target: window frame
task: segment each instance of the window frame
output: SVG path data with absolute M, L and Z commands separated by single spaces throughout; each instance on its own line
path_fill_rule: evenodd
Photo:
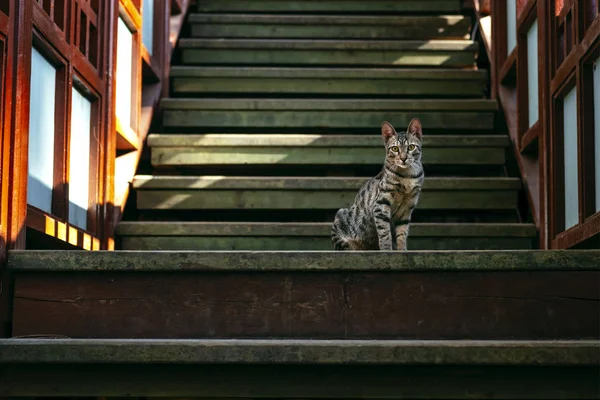
M 131 113 L 129 126 L 125 126 L 117 115 L 116 117 L 117 149 L 126 151 L 135 150 L 141 147 L 140 132 L 140 116 L 142 88 L 142 60 L 141 56 L 142 48 L 142 21 L 139 9 L 131 0 L 119 0 L 119 7 L 116 19 L 117 26 L 121 18 L 132 34 L 133 47 L 131 57 L 132 64 L 131 79 Z M 115 71 L 119 68 L 118 61 L 118 56 L 115 59 Z M 117 90 L 116 73 L 115 75 L 115 93 Z M 117 33 L 115 37 L 116 44 L 119 39 Z M 114 31 L 119 32 L 116 25 Z
M 57 73 L 55 116 L 56 123 L 54 153 L 54 186 L 52 196 L 52 213 L 47 213 L 27 203 L 26 207 L 25 222 L 27 228 L 43 233 L 44 238 L 53 238 L 68 243 L 74 247 L 90 250 L 101 250 L 104 237 L 104 227 L 102 223 L 105 214 L 103 206 L 107 199 L 104 184 L 106 169 L 103 164 L 104 153 L 103 149 L 107 143 L 106 124 L 102 117 L 106 98 L 105 65 L 105 45 L 104 24 L 107 8 L 98 3 L 97 14 L 89 2 L 61 0 L 65 6 L 65 20 L 63 29 L 55 24 L 52 16 L 46 10 L 54 10 L 37 1 L 31 2 L 32 28 L 31 42 L 25 48 L 29 55 L 27 62 L 31 63 L 31 52 L 34 47 L 50 61 L 58 65 L 60 69 Z M 93 100 L 91 109 L 89 192 L 86 229 L 69 224 L 69 186 L 72 91 L 74 87 L 87 94 L 87 98 Z
M 541 90 L 542 84 L 541 80 L 542 76 L 538 65 L 538 119 L 533 125 L 529 126 L 529 103 L 528 60 L 528 46 L 527 35 L 534 22 L 538 21 L 538 61 L 542 59 L 541 56 L 540 23 L 536 0 L 523 4 L 521 8 L 517 7 L 517 15 L 520 15 L 517 22 L 517 80 L 517 113 L 519 145 L 522 152 L 527 150 L 538 141 L 542 130 L 542 99 Z
M 560 181 L 563 176 L 561 172 L 564 166 L 561 156 L 561 130 L 556 128 L 562 123 L 560 113 L 555 107 L 550 110 L 550 136 L 548 152 L 549 156 L 550 182 L 547 195 L 552 203 L 549 212 L 549 248 L 569 248 L 580 244 L 600 232 L 600 211 L 595 213 L 594 146 L 593 74 L 589 71 L 589 64 L 600 56 L 600 15 L 596 14 L 594 19 L 590 20 L 586 11 L 587 1 L 574 1 L 556 17 L 556 2 L 552 1 L 549 7 L 551 22 L 549 42 L 549 49 L 552 58 L 549 88 L 553 99 L 560 93 L 566 83 L 574 80 L 577 88 L 577 100 L 578 130 L 577 134 L 578 150 L 578 201 L 579 217 L 577 225 L 564 230 L 564 205 L 559 200 L 564 194 L 564 187 Z M 569 44 L 567 38 L 572 38 L 569 52 L 561 47 L 560 28 L 565 15 L 571 13 L 571 32 L 564 31 L 565 43 Z M 564 24 L 564 29 L 569 28 L 568 24 Z

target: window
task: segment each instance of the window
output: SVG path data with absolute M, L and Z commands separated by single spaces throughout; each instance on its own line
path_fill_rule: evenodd
M 132 127 L 132 104 L 133 70 L 134 45 L 133 34 L 121 17 L 118 21 L 117 52 L 116 90 L 117 93 L 116 100 L 116 112 L 121 126 L 126 129 Z
M 104 177 L 99 157 L 104 155 L 100 150 L 106 143 L 105 125 L 101 118 L 106 87 L 104 61 L 106 51 L 105 38 L 97 28 L 102 26 L 107 3 L 86 0 L 31 1 L 33 32 L 31 43 L 31 67 L 29 101 L 30 109 L 28 139 L 28 181 L 26 219 L 28 231 L 35 231 L 26 238 L 28 248 L 45 248 L 56 239 L 66 242 L 75 247 L 87 249 L 100 249 L 101 233 L 98 222 L 103 218 L 103 209 L 97 206 L 105 202 L 106 194 L 100 191 Z
M 69 151 L 70 155 L 69 182 L 69 209 L 68 222 L 83 229 L 87 229 L 88 223 L 88 212 L 90 197 L 90 145 L 92 108 L 92 104 L 75 86 L 72 91 L 71 130 Z
M 577 93 L 575 87 L 568 92 L 563 101 L 563 131 L 564 137 L 563 141 L 564 179 L 564 229 L 566 230 L 578 224 L 579 222 L 579 197 L 578 156 L 578 140 L 577 117 Z
M 510 54 L 515 48 L 517 44 L 517 11 L 516 0 L 506 0 L 507 31 L 507 54 Z
M 539 113 L 539 103 L 538 99 L 539 95 L 538 70 L 538 24 L 536 19 L 527 32 L 527 73 L 528 95 L 528 123 L 530 128 L 538 121 Z
M 153 47 L 154 9 L 154 0 L 144 0 L 143 5 L 143 27 L 142 33 L 143 43 L 150 56 L 154 55 L 153 54 Z
M 597 66 L 600 59 L 600 37 L 597 1 L 554 0 L 550 2 L 549 13 L 551 19 L 549 45 L 554 56 L 550 70 L 549 89 L 554 98 L 564 97 L 562 106 L 557 105 L 548 113 L 554 128 L 551 134 L 548 165 L 554 181 L 548 188 L 548 196 L 558 202 L 547 217 L 551 219 L 550 248 L 568 248 L 576 245 L 597 248 L 600 237 L 600 200 L 600 143 L 600 73 Z
M 27 195 L 28 203 L 48 213 L 52 213 L 52 199 L 54 184 L 54 159 L 55 137 L 55 109 L 57 69 L 34 47 L 32 51 L 31 70 L 36 72 L 31 74 L 30 115 L 30 121 L 28 153 L 28 190 Z

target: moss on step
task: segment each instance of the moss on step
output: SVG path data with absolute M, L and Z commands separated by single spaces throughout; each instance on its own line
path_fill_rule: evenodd
M 124 272 L 229 271 L 263 271 L 334 272 L 338 271 L 373 272 L 445 271 L 449 272 L 482 271 L 600 271 L 600 253 L 592 250 L 554 250 L 478 251 L 420 251 L 398 252 L 340 252 L 262 251 L 201 252 L 189 251 L 136 251 L 93 252 L 81 251 L 17 251 L 9 252 L 8 268 L 15 273 L 30 272 L 83 272 L 120 271 Z

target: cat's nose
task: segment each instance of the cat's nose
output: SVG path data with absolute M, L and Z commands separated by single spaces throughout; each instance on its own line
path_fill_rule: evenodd
M 405 163 L 407 159 L 407 156 L 400 156 L 401 161 Z

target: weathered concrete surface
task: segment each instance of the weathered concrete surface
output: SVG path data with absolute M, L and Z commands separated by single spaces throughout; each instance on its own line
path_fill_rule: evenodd
M 34 339 L 0 339 L 0 364 L 19 363 L 46 363 L 125 364 L 129 363 L 142 364 L 164 363 L 175 364 L 225 364 L 234 363 L 257 364 L 361 364 L 458 365 L 492 365 L 597 366 L 600 362 L 600 342 L 596 341 L 431 341 L 297 340 L 150 340 Z
M 51 271 L 137 271 L 141 272 L 194 271 L 361 271 L 369 272 L 384 271 L 449 271 L 600 271 L 600 252 L 592 250 L 565 250 L 543 251 L 538 250 L 496 251 L 459 251 L 389 252 L 343 252 L 324 251 L 304 252 L 270 251 L 260 252 L 244 251 L 222 252 L 146 251 L 87 252 L 82 251 L 9 251 L 8 268 L 14 272 Z

